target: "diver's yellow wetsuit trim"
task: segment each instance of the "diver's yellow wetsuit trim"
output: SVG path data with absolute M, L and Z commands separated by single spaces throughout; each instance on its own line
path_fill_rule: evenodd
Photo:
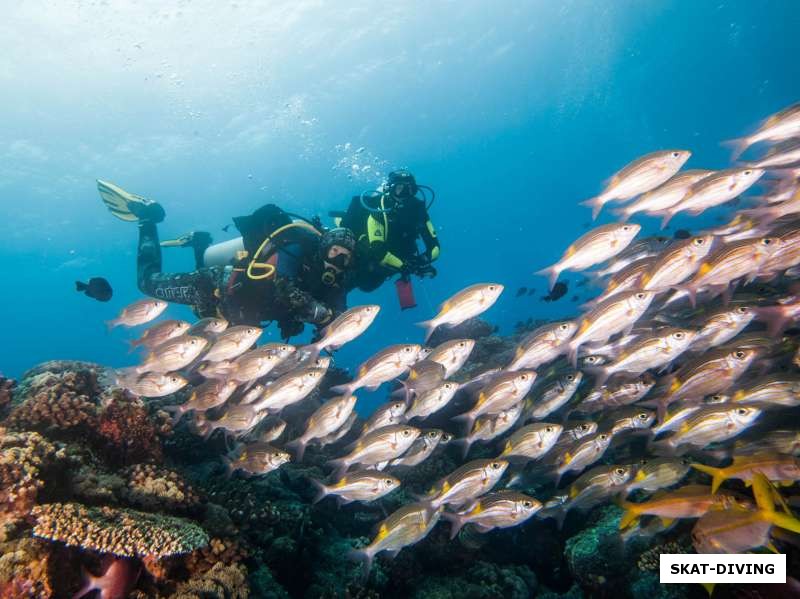
M 273 276 L 276 270 L 275 266 L 267 262 L 256 262 L 259 256 L 270 241 L 283 232 L 291 228 L 303 228 L 317 235 L 321 235 L 320 231 L 308 223 L 300 222 L 293 222 L 286 225 L 281 226 L 264 239 L 256 251 L 253 257 L 248 264 L 246 271 L 247 276 L 252 280 L 262 280 Z M 256 274 L 253 269 L 263 269 L 263 272 Z
M 388 238 L 388 218 L 385 209 L 384 196 L 381 196 L 380 204 L 383 218 L 383 224 L 372 213 L 367 220 L 367 239 L 369 244 L 378 243 L 385 243 Z M 399 270 L 403 267 L 404 263 L 400 258 L 387 251 L 382 258 L 380 262 L 382 266 L 394 268 Z

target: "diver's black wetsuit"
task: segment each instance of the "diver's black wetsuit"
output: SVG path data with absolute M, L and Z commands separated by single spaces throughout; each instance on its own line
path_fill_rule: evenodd
M 425 246 L 424 260 L 429 263 L 439 257 L 440 245 L 424 201 L 416 197 L 405 200 L 402 205 L 388 212 L 371 212 L 362 205 L 360 196 L 356 196 L 352 200 L 347 212 L 342 218 L 341 225 L 352 230 L 357 237 L 357 270 L 353 285 L 364 291 L 371 291 L 377 288 L 388 278 L 415 266 L 414 262 L 419 260 L 417 239 L 421 238 Z
M 195 271 L 186 273 L 163 273 L 161 251 L 156 224 L 142 221 L 139 226 L 140 233 L 137 260 L 137 280 L 139 289 L 145 294 L 171 302 L 191 305 L 198 317 L 222 316 L 233 324 L 260 324 L 267 321 L 277 321 L 285 338 L 302 332 L 304 322 L 322 326 L 345 308 L 346 292 L 343 287 L 323 285 L 313 259 L 315 239 L 309 236 L 308 243 L 293 243 L 280 248 L 275 255 L 276 275 L 266 280 L 250 280 L 245 273 L 230 266 L 203 267 L 200 263 Z M 196 260 L 202 263 L 202 253 L 197 252 Z

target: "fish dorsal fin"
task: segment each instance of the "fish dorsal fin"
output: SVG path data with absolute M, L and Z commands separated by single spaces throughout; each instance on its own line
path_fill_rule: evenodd
M 415 380 L 420 377 L 419 376 L 416 371 L 417 370 L 412 369 L 409 375 L 409 380 Z
M 332 486 L 335 488 L 341 488 L 345 486 L 346 482 L 346 477 L 343 477 Z
M 442 491 L 443 493 L 448 491 L 451 487 L 450 483 L 446 480 L 445 480 L 442 485 Z
M 567 464 L 571 463 L 572 459 L 573 461 L 573 456 L 570 452 L 566 452 L 564 455 L 564 463 Z

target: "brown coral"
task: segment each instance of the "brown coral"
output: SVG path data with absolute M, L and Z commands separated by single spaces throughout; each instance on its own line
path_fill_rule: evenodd
M 242 561 L 248 557 L 248 553 L 239 543 L 236 539 L 224 539 L 215 537 L 210 540 L 208 546 L 194 552 L 186 557 L 185 565 L 188 571 L 191 572 L 193 577 L 200 573 L 204 573 L 211 569 L 216 563 L 232 564 Z
M 11 402 L 13 389 L 16 385 L 16 381 L 0 376 L 0 413 L 2 413 L 5 407 Z
M 4 599 L 26 599 L 37 598 L 42 599 L 52 597 L 54 593 L 49 572 L 52 555 L 47 544 L 36 539 L 25 538 L 13 543 L 6 543 L 0 546 L 0 596 Z
M 248 599 L 250 593 L 247 581 L 247 570 L 242 564 L 234 564 L 226 565 L 220 562 L 216 564 L 202 577 L 194 578 L 180 585 L 170 599 Z
M 129 503 L 145 509 L 184 512 L 192 511 L 200 505 L 201 499 L 197 492 L 176 472 L 147 464 L 137 464 L 126 471 L 127 486 L 123 496 Z
M 62 431 L 69 432 L 78 429 L 90 430 L 97 423 L 97 408 L 88 396 L 80 394 L 73 390 L 66 390 L 60 385 L 56 385 L 41 391 L 26 400 L 12 411 L 8 419 L 9 425 L 17 429 L 34 430 L 43 432 L 54 431 Z
M 0 522 L 5 522 L 26 515 L 36 501 L 37 496 L 47 480 L 46 471 L 65 458 L 64 451 L 35 432 L 14 433 L 0 427 Z
M 89 507 L 73 503 L 54 503 L 35 506 L 31 512 L 36 522 L 32 533 L 38 537 L 104 553 L 111 553 L 119 556 L 132 557 L 152 556 L 158 558 L 190 552 L 208 544 L 208 537 L 205 531 L 194 523 L 180 518 L 120 508 L 104 507 Z
M 162 450 L 160 438 L 164 429 L 162 422 L 151 420 L 145 405 L 141 400 L 120 389 L 114 389 L 107 400 L 106 406 L 99 418 L 97 432 L 110 460 L 126 464 L 131 464 L 139 462 L 160 462 L 162 458 Z

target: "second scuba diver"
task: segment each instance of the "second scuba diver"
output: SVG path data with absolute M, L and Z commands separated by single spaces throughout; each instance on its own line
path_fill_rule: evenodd
M 111 183 L 98 181 L 98 191 L 112 214 L 123 220 L 138 223 L 137 284 L 143 293 L 167 301 L 191 306 L 198 317 L 221 316 L 233 324 L 261 324 L 268 321 L 277 321 L 283 337 L 287 339 L 302 332 L 305 322 L 321 328 L 346 308 L 347 278 L 352 273 L 355 238 L 350 230 L 340 227 L 326 231 L 271 204 L 261 207 L 251 215 L 233 218 L 242 237 L 212 246 L 209 233 L 194 233 L 172 242 L 159 243 L 157 224 L 164 220 L 165 212 L 159 203 L 128 192 Z M 196 271 L 181 273 L 162 273 L 161 245 L 191 246 L 195 251 Z
M 413 175 L 407 170 L 400 170 L 389 173 L 386 181 L 378 190 L 353 197 L 346 213 L 332 213 L 338 220 L 338 224 L 353 231 L 356 237 L 356 271 L 352 285 L 364 291 L 371 291 L 379 287 L 387 278 L 399 273 L 398 292 L 403 308 L 414 307 L 408 276 L 436 276 L 436 271 L 431 264 L 439 257 L 440 246 L 435 229 L 428 212 L 435 196 L 432 189 L 423 185 L 418 185 Z M 419 238 L 423 243 L 425 249 L 421 252 L 418 246 Z

